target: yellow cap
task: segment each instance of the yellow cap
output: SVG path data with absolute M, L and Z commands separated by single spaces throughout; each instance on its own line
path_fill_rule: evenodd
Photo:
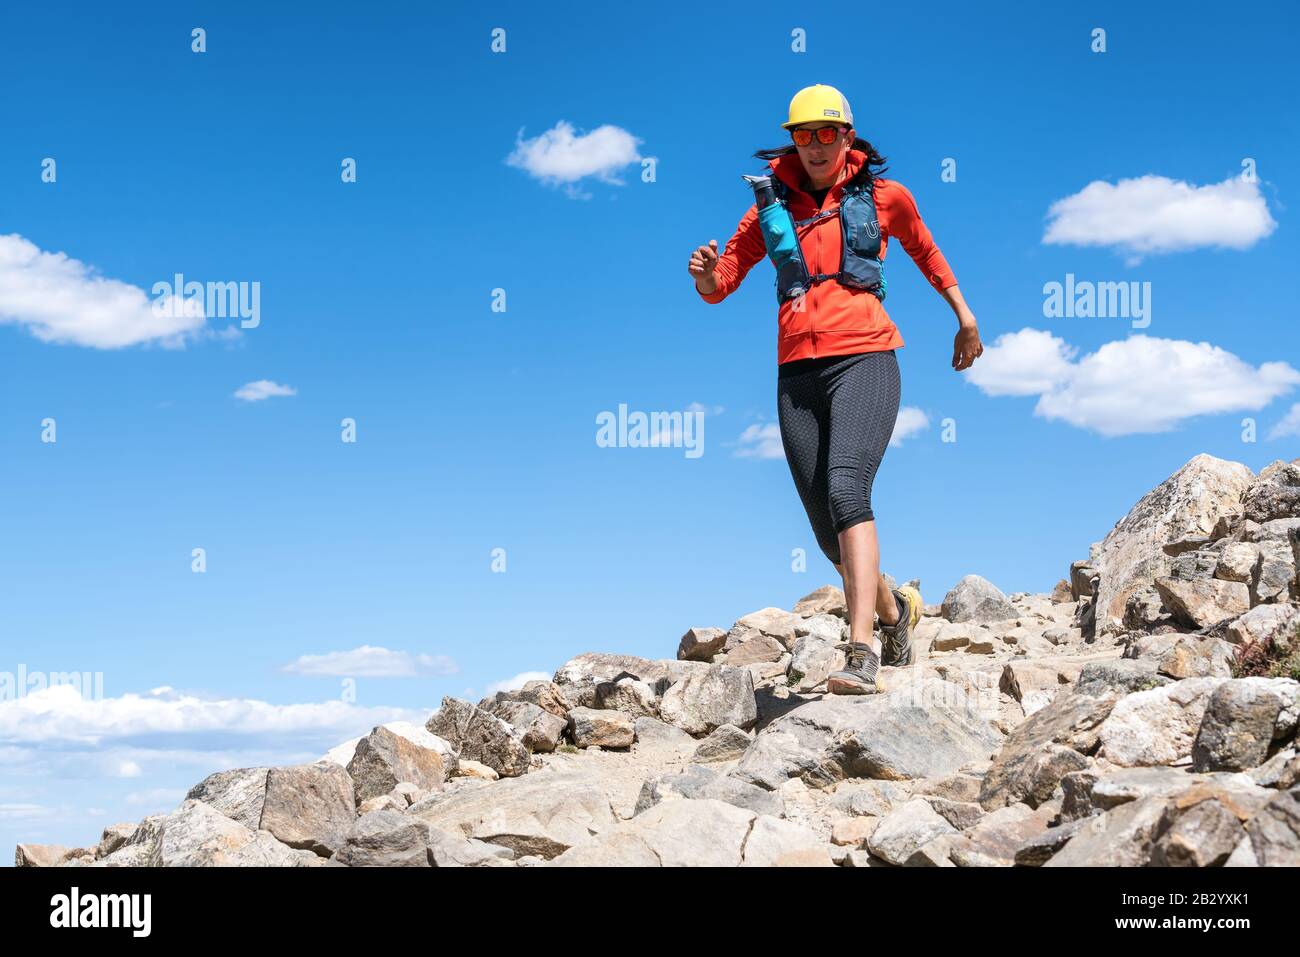
M 821 83 L 801 89 L 792 99 L 789 108 L 789 120 L 781 126 L 786 129 L 805 123 L 825 121 L 836 122 L 852 126 L 852 115 L 848 100 L 834 87 Z

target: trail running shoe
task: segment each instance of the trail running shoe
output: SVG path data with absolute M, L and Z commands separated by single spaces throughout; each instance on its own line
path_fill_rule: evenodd
M 881 625 L 882 643 L 881 665 L 886 666 L 903 667 L 911 665 L 913 661 L 913 652 L 910 638 L 912 629 L 919 620 L 922 609 L 922 598 L 918 589 L 910 585 L 905 585 L 892 591 L 899 613 L 899 620 L 894 626 Z
M 850 644 L 847 664 L 844 669 L 831 673 L 827 679 L 827 692 L 831 694 L 869 694 L 877 692 L 875 680 L 880 660 L 867 643 L 854 642 Z

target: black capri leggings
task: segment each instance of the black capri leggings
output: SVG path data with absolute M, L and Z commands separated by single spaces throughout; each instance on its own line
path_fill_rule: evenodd
M 894 350 L 792 361 L 779 365 L 778 406 L 780 429 L 787 462 L 821 550 L 832 563 L 841 564 L 838 534 L 854 524 L 872 520 L 871 491 L 874 478 L 892 435 L 900 403 L 900 371 Z

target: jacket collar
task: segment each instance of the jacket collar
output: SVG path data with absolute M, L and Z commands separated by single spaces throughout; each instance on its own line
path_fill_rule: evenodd
M 792 189 L 807 194 L 802 186 L 806 173 L 797 153 L 789 153 L 769 161 L 769 165 L 776 176 Z M 861 150 L 849 149 L 845 164 L 836 183 L 832 188 L 832 193 L 836 191 L 861 171 L 868 157 Z

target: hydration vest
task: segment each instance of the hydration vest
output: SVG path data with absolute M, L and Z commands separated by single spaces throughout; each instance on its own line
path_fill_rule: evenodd
M 802 220 L 794 220 L 788 209 L 787 198 L 790 188 L 774 174 L 770 179 L 778 202 L 759 210 L 759 221 L 768 254 L 777 270 L 776 284 L 778 301 L 782 303 L 806 293 L 815 283 L 833 279 L 850 288 L 867 290 L 883 302 L 886 294 L 886 283 L 880 258 L 881 238 L 873 190 L 874 180 L 865 167 L 844 185 L 839 205 Z M 836 273 L 809 274 L 795 229 L 815 222 L 839 212 L 842 237 L 842 268 Z

